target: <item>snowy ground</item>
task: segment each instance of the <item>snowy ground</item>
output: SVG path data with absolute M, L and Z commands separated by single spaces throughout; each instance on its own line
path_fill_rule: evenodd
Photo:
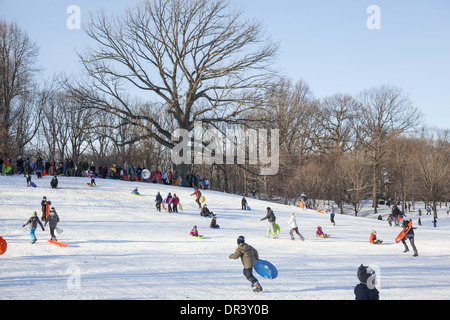
M 437 228 L 433 228 L 431 216 L 422 216 L 422 227 L 417 226 L 417 214 L 407 214 L 413 219 L 419 256 L 412 258 L 412 251 L 403 254 L 403 244 L 395 244 L 394 240 L 401 228 L 390 227 L 386 221 L 378 221 L 372 214 L 364 218 L 336 214 L 336 226 L 330 226 L 328 215 L 293 207 L 248 198 L 252 211 L 240 211 L 240 196 L 211 191 L 203 191 L 210 210 L 217 214 L 220 229 L 209 229 L 210 219 L 200 216 L 191 189 L 161 185 L 97 179 L 97 188 L 86 187 L 87 178 L 60 178 L 60 188 L 54 190 L 49 187 L 50 177 L 32 178 L 38 188 L 27 188 L 23 176 L 0 176 L 0 235 L 9 243 L 6 253 L 0 256 L 0 300 L 19 299 L 140 299 L 175 300 L 288 300 L 309 299 L 354 300 L 353 288 L 358 282 L 355 272 L 361 263 L 374 267 L 377 271 L 381 299 L 450 299 L 450 220 L 444 208 L 440 210 Z M 271 261 L 280 271 L 276 280 L 268 280 L 256 275 L 265 291 L 255 294 L 243 275 L 241 261 L 227 258 L 236 249 L 236 238 L 244 234 L 247 242 L 259 250 L 260 258 Z M 64 230 L 58 240 L 68 243 L 68 247 L 60 248 L 48 244 L 49 230 L 37 230 L 38 243 L 31 245 L 28 226 L 21 228 L 35 210 L 40 216 L 40 200 L 46 195 L 62 219 L 58 226 Z M 168 192 L 177 193 L 185 209 L 182 213 L 157 212 L 154 207 L 154 199 L 158 190 L 165 197 Z M 267 205 L 272 207 L 281 228 L 280 239 L 264 238 L 268 222 L 259 220 L 264 217 Z M 307 240 L 289 240 L 287 218 L 291 211 L 295 212 L 300 231 Z M 369 234 L 374 228 L 384 243 L 378 246 L 369 244 Z M 318 240 L 314 234 L 318 224 L 333 237 Z M 189 233 L 194 224 L 205 237 L 201 240 L 189 238 Z M 130 194 L 135 185 L 139 187 L 142 196 L 134 196 Z M 386 215 L 388 208 L 382 206 L 380 212 Z

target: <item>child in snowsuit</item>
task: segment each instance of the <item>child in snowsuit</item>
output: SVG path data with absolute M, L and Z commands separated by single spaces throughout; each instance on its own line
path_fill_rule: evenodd
M 370 243 L 373 244 L 380 244 L 384 241 L 381 240 L 378 240 L 376 236 L 376 234 L 377 234 L 375 230 L 374 229 L 370 235 Z
M 197 237 L 201 237 L 201 235 L 199 235 L 198 230 L 196 225 L 194 225 L 194 226 L 190 233 L 190 236 Z
M 323 232 L 321 227 L 319 226 L 317 227 L 316 236 L 319 237 L 323 238 L 329 236 Z
M 278 238 L 277 234 L 275 230 L 275 226 L 276 218 L 275 214 L 273 212 L 270 207 L 267 207 L 267 212 L 265 217 L 260 220 L 262 221 L 267 219 L 269 223 L 268 230 L 267 228 L 266 238 L 269 238 L 270 232 L 271 230 L 275 238 Z
M 221 227 L 217 224 L 217 220 L 215 215 L 213 213 L 210 225 L 210 228 L 217 228 Z
M 229 255 L 229 259 L 236 259 L 241 258 L 241 261 L 244 267 L 243 272 L 244 276 L 251 282 L 251 286 L 254 287 L 253 291 L 256 292 L 262 291 L 262 288 L 257 279 L 253 276 L 252 271 L 255 265 L 256 260 L 258 260 L 259 256 L 257 250 L 251 246 L 245 243 L 245 239 L 243 236 L 239 236 L 237 240 L 238 246 L 234 253 Z
M 134 195 L 140 195 L 138 191 L 138 187 L 136 187 L 131 193 Z
M 35 230 L 38 223 L 41 227 L 43 232 L 45 230 L 44 227 L 41 222 L 37 216 L 37 212 L 35 211 L 34 210 L 33 214 L 28 220 L 22 227 L 24 227 L 29 224 L 30 224 L 30 229 L 31 243 L 34 244 L 37 240 L 36 236 L 35 235 Z
M 96 186 L 95 177 L 95 175 L 91 170 L 90 174 L 91 182 L 90 181 L 91 186 Z
M 49 224 L 51 239 L 52 240 L 57 241 L 57 239 L 54 232 L 60 220 L 59 221 L 59 217 L 54 208 L 52 207 L 50 210 L 50 212 L 47 218 L 46 218 L 44 226 L 46 226 L 48 222 Z
M 375 276 L 375 272 L 370 267 L 361 265 L 358 269 L 357 274 L 360 283 L 354 287 L 354 292 L 355 296 L 355 300 L 379 300 L 379 291 L 375 287 L 376 281 Z
M 179 202 L 179 198 L 177 197 L 175 193 L 174 194 L 172 200 L 172 211 L 178 213 L 178 209 L 177 207 Z
M 418 252 L 414 242 L 414 233 L 412 225 L 412 221 L 403 220 L 403 232 L 405 233 L 405 237 L 402 240 L 402 242 L 405 248 L 404 253 L 409 251 L 409 249 L 406 243 L 406 238 L 408 238 L 412 247 L 414 252 L 413 256 L 415 257 L 418 256 Z
M 299 233 L 298 228 L 295 217 L 293 212 L 291 212 L 287 220 L 287 221 L 291 228 L 289 232 L 289 233 L 291 240 L 294 240 L 294 237 L 293 232 L 295 231 L 302 241 L 304 241 L 304 237 Z
M 51 188 L 55 189 L 56 187 L 57 189 L 58 184 L 58 180 L 56 176 L 54 176 L 50 182 Z

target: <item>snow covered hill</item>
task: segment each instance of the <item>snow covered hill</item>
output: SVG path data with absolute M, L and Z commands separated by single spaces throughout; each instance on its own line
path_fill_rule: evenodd
M 203 192 L 210 210 L 217 214 L 219 229 L 209 229 L 210 218 L 201 217 L 191 189 L 163 185 L 96 179 L 97 187 L 86 187 L 87 178 L 60 177 L 59 189 L 51 189 L 49 185 L 50 177 L 32 178 L 38 188 L 27 188 L 23 176 L 0 176 L 0 235 L 8 242 L 8 249 L 0 258 L 0 299 L 89 299 L 240 300 L 354 299 L 353 287 L 358 283 L 356 272 L 360 263 L 376 268 L 381 299 L 450 299 L 450 219 L 443 208 L 439 214 L 437 229 L 433 227 L 430 216 L 422 216 L 422 226 L 417 225 L 418 215 L 407 214 L 414 222 L 418 257 L 412 257 L 412 251 L 403 254 L 404 246 L 393 241 L 401 230 L 372 216 L 363 218 L 336 214 L 336 225 L 331 227 L 328 215 L 309 210 L 247 198 L 252 211 L 240 210 L 240 196 L 207 190 Z M 265 279 L 255 274 L 265 291 L 255 294 L 243 274 L 241 260 L 230 260 L 228 256 L 237 247 L 236 240 L 239 235 L 245 236 L 247 242 L 258 250 L 261 259 L 269 260 L 279 269 L 279 276 L 274 280 Z M 48 244 L 49 230 L 36 229 L 37 243 L 31 245 L 28 226 L 21 228 L 35 210 L 40 216 L 40 203 L 44 195 L 52 202 L 61 219 L 58 226 L 65 231 L 57 239 L 68 244 L 65 249 Z M 168 192 L 177 193 L 185 211 L 178 213 L 156 212 L 153 200 L 159 190 L 164 198 Z M 280 239 L 265 238 L 268 221 L 260 221 L 265 215 L 268 205 L 273 209 L 281 228 Z M 293 211 L 305 241 L 289 239 L 287 217 Z M 380 239 L 384 240 L 383 245 L 371 245 L 368 240 L 371 230 L 376 230 Z M 316 239 L 315 232 L 319 224 L 331 237 L 327 239 Z M 189 238 L 189 232 L 196 224 L 204 239 Z M 139 186 L 140 196 L 130 195 L 135 186 Z

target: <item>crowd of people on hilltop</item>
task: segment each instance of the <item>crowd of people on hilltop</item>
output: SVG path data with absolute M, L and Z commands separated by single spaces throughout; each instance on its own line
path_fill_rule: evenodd
M 160 183 L 171 185 L 175 184 L 180 176 L 178 172 L 173 172 L 169 170 L 161 171 L 158 169 L 151 170 L 144 166 L 140 166 L 124 164 L 123 166 L 112 165 L 108 166 L 104 163 L 97 166 L 94 163 L 82 162 L 75 164 L 71 158 L 67 158 L 63 161 L 44 161 L 40 156 L 32 160 L 28 157 L 24 160 L 20 155 L 14 163 L 13 160 L 7 157 L 6 159 L 0 159 L 0 167 L 2 170 L 2 174 L 21 174 L 36 175 L 38 179 L 45 175 L 58 176 L 81 177 L 89 177 L 93 175 L 100 178 L 107 179 L 116 179 L 128 181 L 132 181 L 151 182 L 143 176 L 144 170 L 150 170 L 150 177 L 156 172 L 160 174 Z M 206 178 L 200 178 L 198 174 L 191 172 L 186 177 L 186 181 L 189 181 L 188 185 L 194 188 L 209 189 L 209 180 Z

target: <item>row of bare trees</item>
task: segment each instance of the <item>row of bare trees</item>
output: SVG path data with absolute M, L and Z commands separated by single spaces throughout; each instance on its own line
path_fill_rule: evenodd
M 243 19 L 243 14 L 224 0 L 147 0 L 117 16 L 107 16 L 102 10 L 92 17 L 85 30 L 93 44 L 78 55 L 84 69 L 77 75 L 61 76 L 40 86 L 35 84 L 38 71 L 35 67 L 38 48 L 15 23 L 0 21 L 1 78 L 0 83 L 0 154 L 1 158 L 40 153 L 47 161 L 71 158 L 76 162 L 83 161 L 112 164 L 128 163 L 178 172 L 183 178 L 191 170 L 208 179 L 215 189 L 243 193 L 256 190 L 268 197 L 280 197 L 284 202 L 295 201 L 303 191 L 312 199 L 326 199 L 350 203 L 357 214 L 363 200 L 371 197 L 376 214 L 376 204 L 380 194 L 400 200 L 424 200 L 434 204 L 449 198 L 448 132 L 428 132 L 424 128 L 418 133 L 420 114 L 401 89 L 391 86 L 380 86 L 363 91 L 354 97 L 340 93 L 321 99 L 315 97 L 306 80 L 294 83 L 272 68 L 279 46 L 268 37 L 261 22 Z M 258 176 L 260 164 L 243 163 L 227 164 L 221 163 L 196 165 L 188 161 L 176 166 L 171 163 L 170 154 L 178 141 L 172 135 L 177 128 L 192 132 L 195 124 L 200 122 L 205 130 L 212 128 L 277 129 L 279 133 L 279 170 L 275 176 Z

